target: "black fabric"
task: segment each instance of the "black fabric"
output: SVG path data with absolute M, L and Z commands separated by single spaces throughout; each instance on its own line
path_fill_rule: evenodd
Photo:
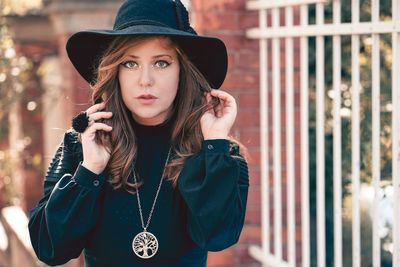
M 150 1 L 136 0 L 127 0 L 120 8 L 116 17 L 113 30 L 87 30 L 78 32 L 72 35 L 68 40 L 66 46 L 67 53 L 71 61 L 74 66 L 84 79 L 90 83 L 96 83 L 96 70 L 100 59 L 105 50 L 116 36 L 155 35 L 169 36 L 174 39 L 192 62 L 206 78 L 212 88 L 219 88 L 222 84 L 225 78 L 227 71 L 228 59 L 225 45 L 221 39 L 210 37 L 200 36 L 190 27 L 188 13 L 185 7 L 179 1 L 167 0 L 154 0 Z
M 44 182 L 44 196 L 30 213 L 29 230 L 33 247 L 39 259 L 50 265 L 62 264 L 78 256 L 84 250 L 86 267 L 158 266 L 206 267 L 207 251 L 223 250 L 237 242 L 244 222 L 248 188 L 248 177 L 247 164 L 241 156 L 237 146 L 224 139 L 203 141 L 203 149 L 201 153 L 188 159 L 178 180 L 178 188 L 173 188 L 170 182 L 164 180 L 148 230 L 158 238 L 159 250 L 153 258 L 146 260 L 138 258 L 131 249 L 133 237 L 142 230 L 136 196 L 121 190 L 114 190 L 108 182 L 105 174 L 96 175 L 79 164 L 82 159 L 82 149 L 75 131 L 68 131 L 50 166 Z M 138 174 L 144 183 L 139 189 L 144 219 L 146 223 L 168 152 L 172 121 L 155 126 L 146 126 L 135 123 L 133 124 L 138 141 L 138 153 L 136 167 Z
M 113 29 L 115 30 L 125 28 L 125 26 L 133 21 L 153 21 L 170 28 L 179 29 L 176 21 L 176 16 L 170 16 L 166 15 L 166 12 L 174 10 L 175 6 L 173 1 L 158 0 L 148 1 L 144 2 L 139 0 L 128 0 L 123 3 L 118 12 L 115 21 Z

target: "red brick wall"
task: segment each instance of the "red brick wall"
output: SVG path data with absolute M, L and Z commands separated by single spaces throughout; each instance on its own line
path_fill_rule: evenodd
M 195 20 L 195 29 L 201 34 L 218 37 L 224 41 L 228 50 L 229 61 L 227 77 L 221 89 L 230 92 L 236 99 L 239 107 L 237 119 L 233 129 L 232 134 L 247 146 L 250 158 L 249 163 L 250 186 L 245 224 L 239 243 L 231 248 L 217 253 L 210 253 L 208 266 L 212 267 L 217 266 L 260 266 L 260 264 L 251 258 L 248 253 L 248 244 L 261 244 L 261 229 L 260 225 L 261 217 L 260 154 L 259 101 L 259 41 L 246 38 L 245 30 L 252 27 L 258 27 L 258 13 L 253 11 L 247 11 L 245 7 L 246 0 L 217 0 L 213 1 L 197 0 L 192 0 L 192 16 Z M 294 97 L 295 105 L 294 109 L 295 131 L 295 188 L 296 222 L 296 257 L 297 263 L 301 263 L 301 244 L 300 183 L 300 112 L 299 108 L 300 102 L 299 89 L 300 85 L 299 74 L 299 39 L 294 42 L 294 83 L 295 93 Z M 281 89 L 281 111 L 282 187 L 282 228 L 283 258 L 287 261 L 287 233 L 286 154 L 286 138 L 285 131 L 286 126 L 285 99 L 285 50 L 284 39 L 280 43 Z M 269 110 L 269 148 L 271 153 L 273 144 L 272 133 L 272 103 L 271 84 L 269 84 L 268 102 Z M 273 206 L 270 208 L 270 224 L 271 248 L 273 253 Z M 272 65 L 271 44 L 269 41 L 268 62 L 269 69 Z M 294 24 L 299 24 L 299 11 L 295 8 Z M 273 174 L 270 167 L 269 184 L 273 187 Z M 280 24 L 284 25 L 285 18 L 283 12 L 281 12 Z M 270 153 L 269 158 L 269 165 L 272 166 L 272 157 Z M 273 190 L 269 197 L 272 204 L 273 198 Z M 271 16 L 268 16 L 268 25 L 271 25 Z M 271 76 L 267 79 L 271 83 Z
M 245 37 L 245 29 L 258 26 L 258 12 L 245 11 L 245 0 L 215 0 L 211 1 L 199 0 L 191 0 L 192 6 L 191 18 L 196 30 L 199 34 L 217 37 L 223 40 L 227 47 L 229 60 L 227 77 L 221 89 L 227 91 L 236 98 L 238 105 L 238 115 L 232 133 L 237 138 L 247 147 L 250 157 L 249 164 L 250 186 L 245 224 L 238 244 L 221 252 L 213 252 L 209 253 L 208 267 L 262 266 L 248 255 L 249 244 L 261 244 L 261 234 L 260 219 L 261 215 L 260 202 L 260 175 L 259 98 L 259 40 L 251 40 Z

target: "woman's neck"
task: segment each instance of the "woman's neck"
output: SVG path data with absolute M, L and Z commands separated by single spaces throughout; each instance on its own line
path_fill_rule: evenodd
M 173 116 L 166 119 L 166 120 L 161 123 L 154 125 L 145 125 L 138 122 L 133 118 L 131 120 L 132 125 L 136 136 L 140 139 L 148 139 L 156 137 L 164 137 L 162 136 L 168 137 L 171 135 L 172 131 L 173 124 L 175 120 L 175 116 Z

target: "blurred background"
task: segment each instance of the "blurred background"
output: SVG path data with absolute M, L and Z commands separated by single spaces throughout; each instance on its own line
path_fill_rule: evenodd
M 271 38 L 267 37 L 267 92 L 266 113 L 269 129 L 267 133 L 268 160 L 262 161 L 261 126 L 260 85 L 260 39 L 253 37 L 250 30 L 260 26 L 259 13 L 249 2 L 271 3 L 271 1 L 219 0 L 182 1 L 189 10 L 192 24 L 198 33 L 218 37 L 226 42 L 229 58 L 228 75 L 222 89 L 231 93 L 237 100 L 239 107 L 238 117 L 231 133 L 249 149 L 250 190 L 244 229 L 238 244 L 221 252 L 209 254 L 208 266 L 261 266 L 263 261 L 248 249 L 252 246 L 259 247 L 268 243 L 272 246 L 264 256 L 277 254 L 276 237 L 281 236 L 280 256 L 271 266 L 304 266 L 304 239 L 310 244 L 309 266 L 324 266 L 318 263 L 317 226 L 317 111 L 318 103 L 324 103 L 324 205 L 325 209 L 324 222 L 326 243 L 324 265 L 334 266 L 335 249 L 334 244 L 334 119 L 333 36 L 324 36 L 324 96 L 317 99 L 317 38 L 310 35 L 306 43 L 309 50 L 307 66 L 308 72 L 308 144 L 300 141 L 301 102 L 300 40 L 296 34 L 294 40 L 294 144 L 294 185 L 295 251 L 289 254 L 288 219 L 287 165 L 286 157 L 289 152 L 285 140 L 287 132 L 286 94 L 287 90 L 285 51 L 285 42 L 281 39 L 278 51 L 280 95 L 279 110 L 281 117 L 279 133 L 283 139 L 278 144 L 281 148 L 281 185 L 282 233 L 274 232 L 276 211 L 273 206 L 276 193 L 273 166 L 273 103 L 273 46 Z M 74 69 L 66 54 L 65 43 L 70 35 L 78 30 L 112 28 L 114 17 L 122 1 L 99 0 L 0 0 L 0 247 L 0 267 L 46 266 L 37 260 L 30 244 L 27 224 L 29 213 L 43 195 L 43 182 L 47 167 L 65 131 L 69 129 L 71 120 L 76 114 L 88 107 L 91 93 L 89 86 Z M 372 158 L 372 73 L 373 39 L 370 34 L 360 35 L 359 53 L 360 89 L 360 159 L 359 168 L 360 248 L 361 266 L 373 266 L 373 217 L 379 216 L 379 266 L 393 266 L 393 215 L 392 116 L 393 109 L 392 92 L 392 77 L 400 73 L 392 73 L 392 33 L 381 33 L 379 40 L 379 75 L 380 94 L 379 141 L 379 184 L 377 190 L 373 188 Z M 354 260 L 352 246 L 353 201 L 352 140 L 352 64 L 351 35 L 341 37 L 340 89 L 341 209 L 342 234 L 341 239 L 343 259 L 337 266 L 352 266 Z M 318 4 L 323 11 L 325 24 L 334 23 L 334 2 L 340 2 L 340 23 L 351 23 L 353 5 L 358 2 L 360 22 L 370 22 L 373 13 L 372 0 L 315 1 L 307 1 L 307 24 L 316 25 Z M 309 194 L 305 197 L 300 188 L 302 184 L 300 152 L 306 145 L 309 158 Z M 379 22 L 392 21 L 392 1 L 384 0 L 378 6 Z M 302 230 L 302 207 L 305 198 L 309 209 L 309 235 L 305 236 Z M 291 1 L 282 0 L 278 10 L 278 24 L 283 28 L 286 24 L 285 4 Z M 268 190 L 262 190 L 262 171 L 265 166 L 271 167 L 267 177 Z M 299 25 L 303 14 L 298 6 L 293 6 L 294 25 Z M 64 265 L 71 267 L 84 266 L 82 256 Z M 262 223 L 263 207 L 270 200 L 268 220 Z M 273 12 L 268 9 L 265 25 L 271 28 Z M 373 213 L 374 195 L 378 201 L 378 213 Z M 266 224 L 271 225 L 267 234 L 263 233 Z

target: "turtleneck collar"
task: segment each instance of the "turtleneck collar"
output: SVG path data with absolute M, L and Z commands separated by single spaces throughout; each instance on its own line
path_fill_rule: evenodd
M 133 128 L 138 139 L 150 139 L 156 137 L 169 137 L 172 133 L 172 127 L 175 120 L 175 116 L 172 116 L 165 121 L 157 125 L 144 125 L 137 122 L 132 118 L 131 120 Z

